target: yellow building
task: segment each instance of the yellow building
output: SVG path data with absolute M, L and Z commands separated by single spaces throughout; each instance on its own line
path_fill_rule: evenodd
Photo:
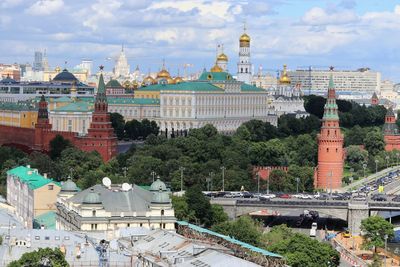
M 11 126 L 27 128 L 34 128 L 37 121 L 37 108 L 33 105 L 26 102 L 21 103 L 2 102 L 4 103 L 0 103 L 0 125 L 4 125 Z
M 43 175 L 39 174 L 38 170 L 32 168 L 29 166 L 20 166 L 7 171 L 7 202 L 15 208 L 16 215 L 24 224 L 28 228 L 32 228 L 36 217 L 42 216 L 48 213 L 54 213 L 56 206 L 57 196 L 60 191 L 61 187 L 60 183 L 56 182 L 51 179 L 48 179 L 46 174 Z

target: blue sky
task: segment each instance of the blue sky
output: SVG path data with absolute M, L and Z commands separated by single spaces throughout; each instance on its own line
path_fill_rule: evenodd
M 252 61 L 256 71 L 261 64 L 264 70 L 275 70 L 286 63 L 292 69 L 301 66 L 333 66 L 352 69 L 368 66 L 375 70 L 381 71 L 384 77 L 400 83 L 400 52 L 400 2 L 392 0 L 250 0 L 161 0 L 157 1 L 143 0 L 0 0 L 0 62 L 9 63 L 17 62 L 21 63 L 33 61 L 33 51 L 39 49 L 46 49 L 51 67 L 63 66 L 66 60 L 68 68 L 78 64 L 83 57 L 93 59 L 94 66 L 105 65 L 108 70 L 112 68 L 113 60 L 118 54 L 123 43 L 132 68 L 138 65 L 144 72 L 159 70 L 164 58 L 169 69 L 173 74 L 186 63 L 193 63 L 192 71 L 211 67 L 215 59 L 215 46 L 220 43 L 224 44 L 224 51 L 229 57 L 229 70 L 235 73 L 238 56 L 238 39 L 242 32 L 243 22 L 247 22 L 248 33 L 252 39 Z

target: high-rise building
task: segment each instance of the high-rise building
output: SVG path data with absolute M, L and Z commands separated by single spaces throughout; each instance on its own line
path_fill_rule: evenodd
M 48 71 L 50 69 L 47 56 L 46 50 L 44 50 L 42 63 L 43 67 L 44 72 L 45 71 Z
M 43 65 L 43 53 L 40 51 L 35 51 L 34 54 L 33 71 L 42 71 L 44 70 Z
M 244 32 L 239 39 L 239 60 L 237 64 L 238 68 L 237 73 L 237 80 L 245 83 L 250 84 L 252 79 L 252 67 L 250 55 L 250 36 L 246 34 L 246 28 L 244 28 Z
M 324 109 L 324 115 L 323 115 L 321 131 L 317 138 L 318 138 L 318 164 L 317 175 L 315 183 L 315 188 L 330 190 L 341 188 L 342 182 L 344 158 L 344 151 L 343 149 L 344 137 L 341 132 L 339 124 L 338 107 L 336 103 L 336 94 L 332 74 L 330 76 L 327 100 Z
M 114 69 L 114 74 L 116 78 L 121 77 L 128 77 L 130 72 L 130 67 L 127 61 L 127 59 L 124 50 L 124 48 L 123 45 L 119 56 L 116 62 Z
M 374 91 L 379 93 L 381 86 L 381 72 L 372 71 L 368 68 L 363 68 L 356 70 L 333 70 L 333 71 L 317 69 L 312 69 L 311 67 L 306 69 L 298 69 L 294 71 L 287 71 L 293 83 L 301 83 L 303 88 L 306 92 L 315 93 L 319 91 L 323 93 L 326 87 L 328 86 L 331 74 L 333 74 L 335 78 L 335 83 L 339 94 L 344 91 L 359 92 L 368 92 L 370 97 Z
M 83 59 L 80 64 L 76 66 L 76 68 L 87 71 L 87 75 L 88 77 L 91 76 L 92 72 L 93 61 L 89 59 Z

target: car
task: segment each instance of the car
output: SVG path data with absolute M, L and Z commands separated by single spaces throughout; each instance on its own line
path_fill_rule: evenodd
M 357 196 L 353 196 L 353 200 L 356 201 L 366 201 L 366 197 L 362 195 L 355 195 Z
M 247 198 L 253 198 L 253 194 L 250 193 L 246 191 L 241 192 L 242 196 L 240 197 Z
M 262 200 L 269 200 L 274 198 L 277 196 L 274 194 L 263 194 L 259 196 L 259 199 Z
M 395 202 L 400 202 L 400 195 L 396 196 L 391 200 Z
M 278 196 L 280 197 L 278 198 L 288 199 L 292 198 L 291 195 L 287 194 L 282 194 Z
M 382 194 L 374 194 L 371 198 L 372 200 L 377 201 L 387 201 L 387 199 L 386 195 Z

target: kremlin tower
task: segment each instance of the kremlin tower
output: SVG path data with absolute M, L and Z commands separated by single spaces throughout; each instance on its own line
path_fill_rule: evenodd
M 392 108 L 393 107 L 389 107 L 385 116 L 385 123 L 383 127 L 383 131 L 385 143 L 385 150 L 387 151 L 391 151 L 395 149 L 400 150 L 400 134 L 399 129 L 396 123 L 396 119 L 395 114 Z
M 336 97 L 332 74 L 331 74 L 328 91 L 328 95 L 324 110 L 324 115 L 323 115 L 321 131 L 317 138 L 318 138 L 318 162 L 317 175 L 315 183 L 315 187 L 318 189 L 336 189 L 341 188 L 343 175 L 344 153 L 343 147 L 344 137 L 340 129 L 339 124 L 338 107 L 336 103 Z

